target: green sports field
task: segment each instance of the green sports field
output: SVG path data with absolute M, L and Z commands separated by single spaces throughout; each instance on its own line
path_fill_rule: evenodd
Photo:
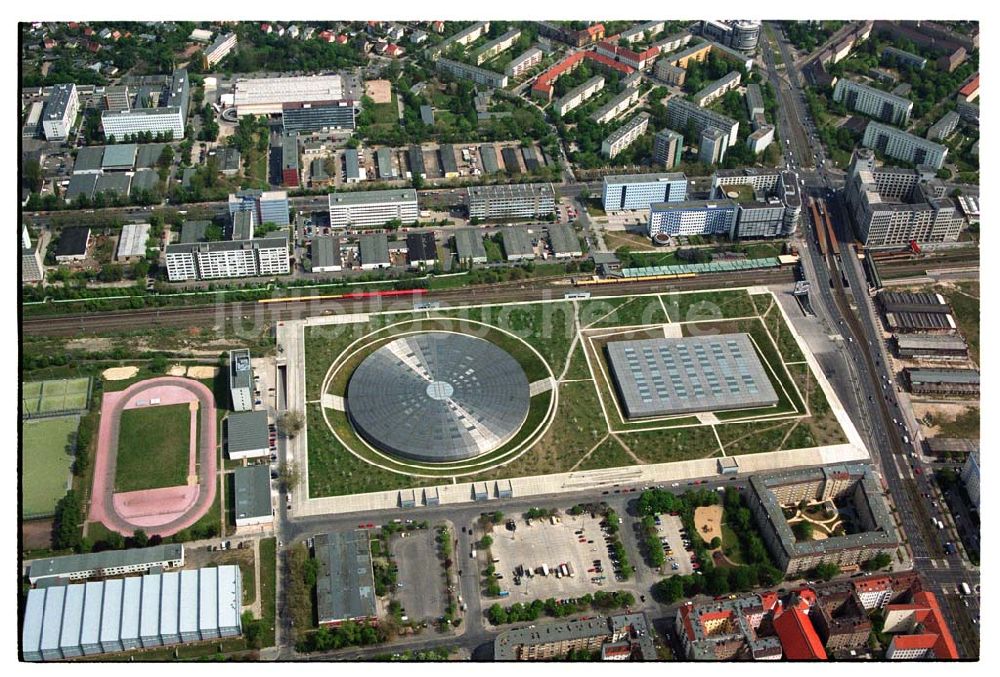
M 70 416 L 23 421 L 23 468 L 22 483 L 23 495 L 22 518 L 50 516 L 58 501 L 65 495 L 73 461 L 72 451 L 79 422 L 79 416 Z
M 176 404 L 128 409 L 123 412 L 120 421 L 115 483 L 115 492 L 123 492 L 182 485 L 186 484 L 189 457 L 190 433 L 190 413 L 188 404 Z
M 39 416 L 60 412 L 84 411 L 88 408 L 90 392 L 90 378 L 64 379 L 30 382 L 22 383 L 22 398 L 24 415 L 28 417 Z

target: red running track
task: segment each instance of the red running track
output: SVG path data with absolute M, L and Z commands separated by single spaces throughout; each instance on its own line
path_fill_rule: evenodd
M 169 536 L 192 525 L 208 511 L 214 501 L 217 487 L 217 452 L 216 409 L 212 392 L 201 382 L 179 377 L 160 377 L 135 383 L 121 391 L 105 393 L 103 397 L 90 510 L 88 520 L 101 522 L 110 529 L 129 537 L 137 529 L 143 529 L 149 535 Z M 196 420 L 191 418 L 192 432 L 188 476 L 198 475 L 198 484 L 119 493 L 114 492 L 120 418 L 123 411 L 132 408 L 186 403 L 199 402 L 198 414 L 201 418 L 201 438 L 196 440 Z

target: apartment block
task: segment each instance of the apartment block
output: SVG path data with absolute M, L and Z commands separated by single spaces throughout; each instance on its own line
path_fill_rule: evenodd
M 467 188 L 467 201 L 470 218 L 488 219 L 527 218 L 536 218 L 546 216 L 555 211 L 554 191 L 551 184 L 513 184 L 509 185 L 475 186 Z
M 741 74 L 737 71 L 732 71 L 725 76 L 707 85 L 694 95 L 694 102 L 699 106 L 703 107 L 708 105 L 722 97 L 728 92 L 738 87 L 741 82 Z
M 474 59 L 477 66 L 495 57 L 515 44 L 521 35 L 520 29 L 512 29 L 505 33 L 501 36 L 489 42 L 478 50 L 474 55 Z
M 237 45 L 237 37 L 235 33 L 229 33 L 224 35 L 220 34 L 216 39 L 204 52 L 204 64 L 206 68 L 210 68 L 224 59 Z
M 941 169 L 947 156 L 948 150 L 946 146 L 924 139 L 896 128 L 872 121 L 866 128 L 862 143 L 867 148 L 872 148 L 891 158 L 897 159 L 917 165 L 927 165 L 936 169 Z
M 926 139 L 937 141 L 945 139 L 955 131 L 960 120 L 960 115 L 955 111 L 949 111 L 939 120 L 929 128 Z
M 543 51 L 534 45 L 521 54 L 513 58 L 507 66 L 505 70 L 506 75 L 513 77 L 519 76 L 541 62 L 543 57 Z
M 330 223 L 332 227 L 382 227 L 387 222 L 397 219 L 405 223 L 411 223 L 419 218 L 419 213 L 416 190 L 408 189 L 395 190 L 369 191 L 334 193 L 329 195 Z
M 605 84 L 605 79 L 602 75 L 597 75 L 571 90 L 565 95 L 553 104 L 554 109 L 562 116 L 574 109 L 578 107 L 587 100 L 591 98 L 604 88 Z
M 656 174 L 616 175 L 605 176 L 603 182 L 602 203 L 605 210 L 610 212 L 628 210 L 649 209 L 652 203 L 673 202 L 682 202 L 686 199 L 688 178 L 682 173 L 661 173 Z
M 623 151 L 637 139 L 645 133 L 648 128 L 650 117 L 648 113 L 642 112 L 635 116 L 631 120 L 608 136 L 602 143 L 602 154 L 609 158 L 613 158 Z
M 699 134 L 707 128 L 714 127 L 724 132 L 728 137 L 729 141 L 728 145 L 733 146 L 737 141 L 739 126 L 739 122 L 728 117 L 698 106 L 678 96 L 674 96 L 667 103 L 667 115 L 670 128 L 682 131 L 686 130 L 690 121 L 695 133 Z
M 507 75 L 444 58 L 438 58 L 436 62 L 436 69 L 440 72 L 445 73 L 460 79 L 470 80 L 475 83 L 495 88 L 501 88 L 506 87 L 508 80 Z
M 611 121 L 625 112 L 639 100 L 639 92 L 637 88 L 627 88 L 626 90 L 612 98 L 605 104 L 591 115 L 591 119 L 600 124 L 604 124 Z
M 727 137 L 724 131 L 715 127 L 706 127 L 701 132 L 699 138 L 699 149 L 698 158 L 699 162 L 709 165 L 717 164 L 722 162 L 725 156 L 726 151 L 729 146 Z
M 835 86 L 833 96 L 835 102 L 844 102 L 848 109 L 868 115 L 881 121 L 896 125 L 907 125 L 913 110 L 913 102 L 907 99 L 860 83 L 854 82 L 845 78 L 840 78 Z
M 194 280 L 280 275 L 289 273 L 290 269 L 287 235 L 244 240 L 167 245 L 166 258 L 169 280 L 175 282 Z
M 675 167 L 680 164 L 683 152 L 683 136 L 675 131 L 666 128 L 654 134 L 652 155 L 654 163 L 665 165 L 668 169 Z

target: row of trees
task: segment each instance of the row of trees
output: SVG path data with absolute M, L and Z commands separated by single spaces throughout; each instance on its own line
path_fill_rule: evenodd
M 543 614 L 556 619 L 584 612 L 590 609 L 604 611 L 629 607 L 636 603 L 632 592 L 622 591 L 609 592 L 599 591 L 592 595 L 588 594 L 576 599 L 558 600 L 551 598 L 544 600 L 537 599 L 528 604 L 516 603 L 506 608 L 495 602 L 487 611 L 487 617 L 492 625 L 499 625 L 536 620 Z

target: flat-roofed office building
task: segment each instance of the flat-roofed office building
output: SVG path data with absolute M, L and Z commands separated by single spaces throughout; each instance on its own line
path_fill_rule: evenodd
M 545 216 L 555 211 L 554 191 L 551 184 L 519 184 L 484 186 L 475 186 L 467 188 L 467 199 L 470 218 L 489 219 L 522 218 L 535 218 Z
M 648 174 L 612 175 L 604 177 L 603 182 L 602 204 L 605 211 L 613 211 L 649 209 L 651 203 L 670 202 L 680 202 L 686 199 L 688 178 L 682 173 L 656 173 Z
M 329 194 L 330 223 L 332 227 L 382 227 L 387 222 L 397 219 L 406 224 L 411 223 L 419 218 L 419 212 L 416 191 L 411 189 L 398 189 L 399 190 L 364 191 L 333 193 Z

